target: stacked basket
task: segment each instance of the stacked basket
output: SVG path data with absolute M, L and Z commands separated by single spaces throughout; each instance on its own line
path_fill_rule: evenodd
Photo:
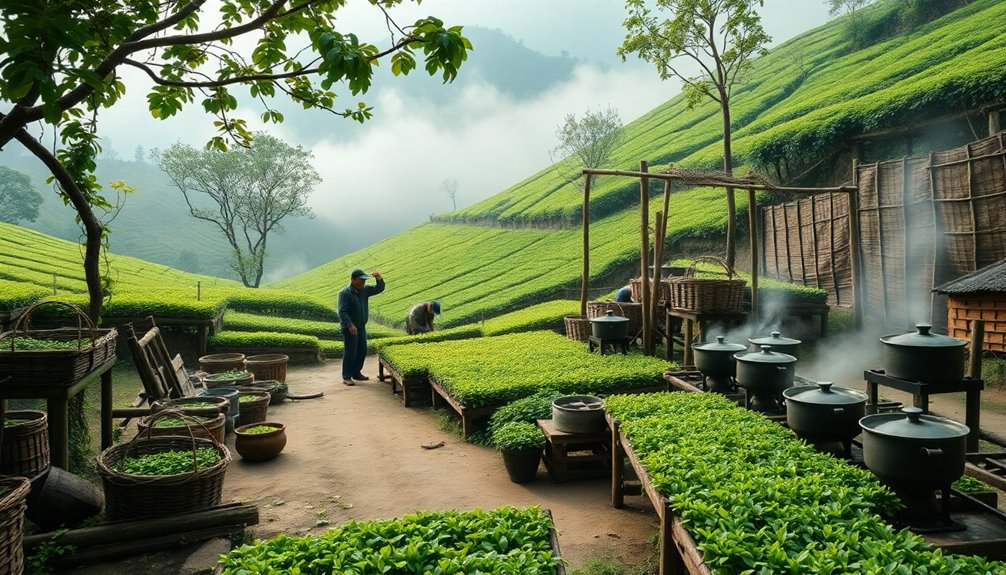
M 712 256 L 704 256 L 695 259 L 689 267 L 684 276 L 669 278 L 671 293 L 670 301 L 673 309 L 696 313 L 705 312 L 734 312 L 742 310 L 745 280 L 735 277 L 735 272 L 724 259 Z M 712 262 L 724 268 L 723 278 L 695 277 L 699 262 Z
M 20 477 L 0 478 L 0 574 L 20 575 L 23 571 L 24 559 L 22 547 L 24 528 L 24 514 L 27 506 L 26 502 L 31 484 L 27 479 Z
M 244 365 L 244 369 L 253 374 L 255 380 L 273 380 L 285 383 L 287 368 L 289 357 L 283 354 L 265 354 L 261 355 L 256 355 L 245 358 Z
M 588 318 L 604 317 L 608 311 L 613 311 L 615 315 L 627 318 L 629 321 L 626 330 L 628 336 L 633 339 L 641 332 L 642 328 L 643 312 L 641 303 L 627 303 L 608 301 L 592 301 L 587 303 Z
M 2 442 L 0 446 L 0 475 L 10 475 L 32 477 L 47 470 L 50 464 L 49 438 L 46 413 L 39 411 L 12 411 L 5 414 L 7 423 L 18 422 L 4 428 Z

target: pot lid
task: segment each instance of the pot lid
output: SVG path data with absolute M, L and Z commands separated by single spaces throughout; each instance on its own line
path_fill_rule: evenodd
M 559 397 L 553 401 L 553 406 L 561 409 L 575 411 L 593 411 L 602 410 L 604 406 L 603 399 L 593 396 L 584 396 L 574 395 Z
M 969 427 L 961 423 L 948 419 L 923 413 L 923 409 L 912 407 L 901 409 L 901 413 L 889 413 L 870 415 L 866 416 L 860 420 L 860 425 L 864 428 L 881 435 L 910 439 L 950 439 L 966 436 L 970 431 Z
M 621 323 L 630 321 L 626 318 L 621 316 L 615 315 L 613 310 L 608 310 L 604 316 L 594 317 L 596 318 L 591 318 L 590 322 L 605 323 Z
M 932 326 L 927 323 L 920 323 L 916 325 L 916 332 L 906 333 L 898 335 L 889 335 L 881 337 L 880 341 L 887 344 L 909 347 L 964 347 L 967 342 L 946 336 L 930 333 Z
M 835 387 L 832 382 L 819 382 L 815 385 L 798 386 L 786 389 L 783 393 L 787 400 L 793 400 L 799 403 L 804 403 L 820 405 L 846 405 L 864 403 L 869 399 L 866 394 L 860 391 L 842 387 Z
M 733 356 L 737 361 L 746 362 L 777 364 L 788 364 L 797 362 L 796 357 L 783 353 L 771 351 L 771 346 L 765 345 L 761 345 L 759 351 L 755 351 L 744 353 L 738 353 Z
M 693 350 L 732 352 L 739 352 L 744 351 L 748 348 L 741 344 L 727 343 L 724 336 L 716 336 L 716 342 L 707 342 L 691 346 Z
M 748 341 L 752 344 L 758 346 L 764 345 L 777 346 L 790 346 L 799 345 L 802 343 L 800 340 L 782 337 L 780 332 L 774 331 L 768 336 L 757 338 L 749 338 Z

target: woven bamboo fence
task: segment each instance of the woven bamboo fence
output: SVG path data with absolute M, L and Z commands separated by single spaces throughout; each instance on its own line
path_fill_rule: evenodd
M 862 265 L 863 313 L 896 328 L 908 328 L 920 320 L 930 321 L 940 330 L 946 329 L 946 297 L 931 293 L 932 288 L 1006 257 L 1006 132 L 958 148 L 894 161 L 857 165 L 858 213 Z M 767 276 L 826 289 L 832 303 L 851 304 L 853 289 L 848 247 L 849 204 L 842 194 L 829 194 L 762 208 L 762 268 Z

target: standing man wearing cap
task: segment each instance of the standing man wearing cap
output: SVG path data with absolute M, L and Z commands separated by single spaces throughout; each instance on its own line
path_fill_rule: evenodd
M 369 298 L 384 291 L 385 283 L 379 271 L 371 272 L 377 285 L 367 286 L 366 281 L 370 276 L 360 269 L 356 269 L 351 272 L 351 280 L 349 285 L 340 291 L 338 301 L 338 308 L 344 344 L 344 351 L 342 367 L 343 384 L 350 386 L 354 385 L 354 381 L 365 381 L 370 378 L 362 374 L 362 370 L 367 352 L 366 324 L 369 316 Z
M 406 330 L 409 335 L 425 333 L 434 331 L 434 318 L 441 313 L 440 303 L 436 300 L 432 300 L 434 301 L 418 303 L 411 308 L 407 317 L 406 324 Z

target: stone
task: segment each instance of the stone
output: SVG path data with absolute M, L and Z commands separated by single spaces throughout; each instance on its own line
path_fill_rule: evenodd
M 185 561 L 179 570 L 179 575 L 205 575 L 212 574 L 214 569 L 219 561 L 219 556 L 231 551 L 231 544 L 229 540 L 225 538 L 215 538 L 205 542 L 196 549 Z

